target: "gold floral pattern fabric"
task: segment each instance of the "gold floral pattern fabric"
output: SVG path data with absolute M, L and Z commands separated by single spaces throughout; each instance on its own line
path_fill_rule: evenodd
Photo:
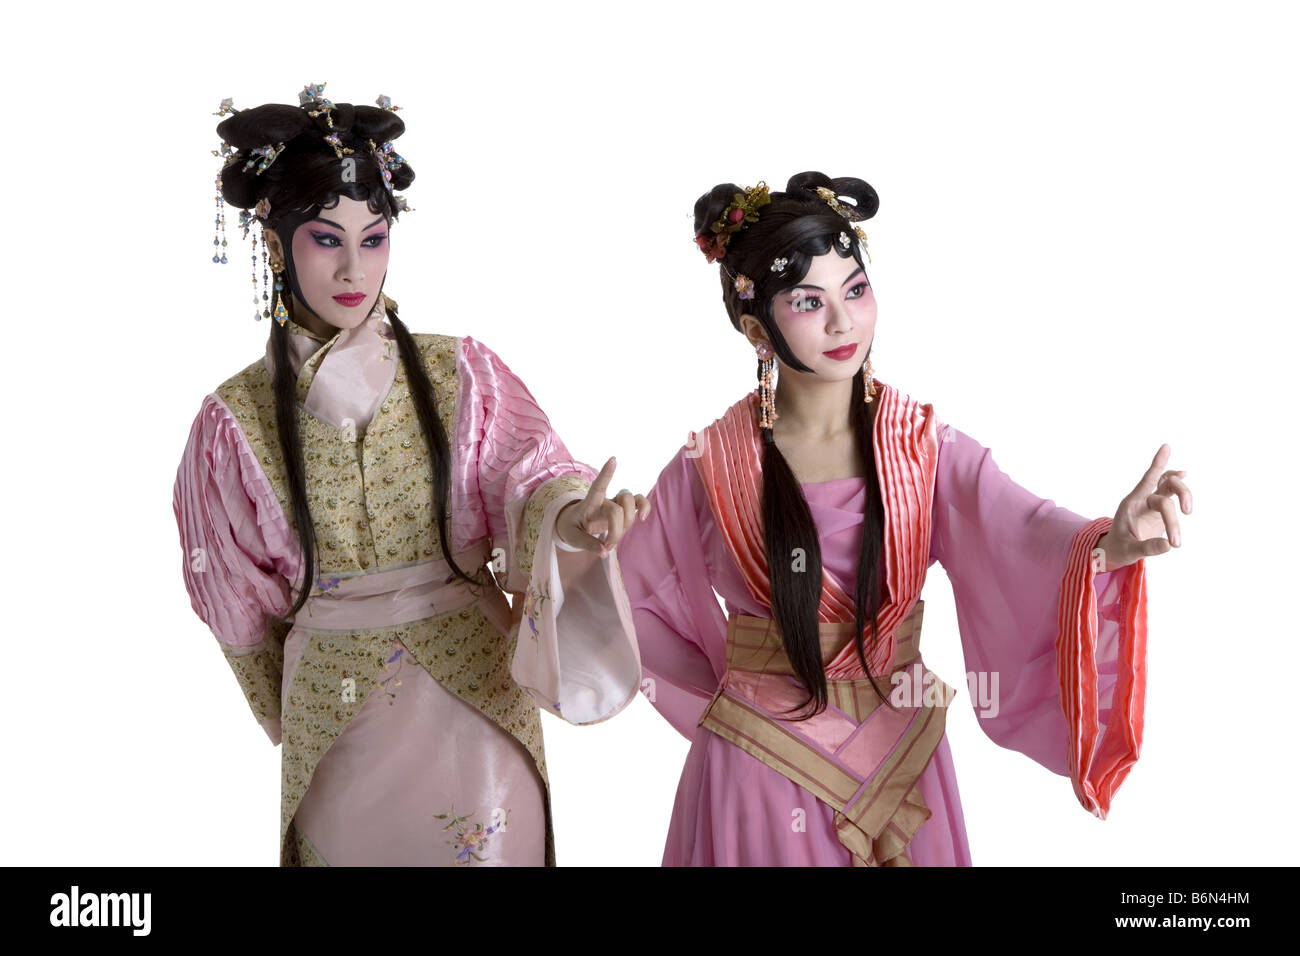
M 516 563 L 525 580 L 531 578 L 533 561 L 542 529 L 543 519 L 548 507 L 563 496 L 576 493 L 584 498 L 590 489 L 590 482 L 578 475 L 563 475 L 549 480 L 537 488 L 529 498 L 523 514 L 522 531 L 516 544 L 515 555 Z
M 374 686 L 377 675 L 385 669 L 392 642 L 392 635 L 386 631 L 367 633 L 318 631 L 312 635 L 296 667 L 288 690 L 286 707 L 282 716 L 281 865 L 290 865 L 289 856 L 296 847 L 297 837 L 292 828 L 292 820 L 321 758 L 361 708 Z
M 432 504 L 433 472 L 404 371 L 400 371 L 371 423 L 363 429 L 340 429 L 311 415 L 301 401 L 327 351 L 322 347 L 305 362 L 298 383 L 298 421 L 307 475 L 308 505 L 317 538 L 320 574 L 347 572 L 421 560 L 441 554 Z M 270 373 L 259 359 L 215 391 L 237 419 L 275 492 L 291 529 L 298 531 L 275 421 L 275 406 Z M 444 424 L 454 421 L 456 397 L 456 337 L 416 334 L 414 338 L 425 362 Z
M 319 854 L 309 840 L 299 832 L 296 836 L 296 845 L 298 853 L 299 865 L 306 867 L 324 867 L 330 865 Z
M 249 649 L 218 643 L 232 669 L 258 723 L 281 717 L 281 697 L 284 651 L 283 640 L 289 626 L 273 620 L 268 620 L 265 640 Z

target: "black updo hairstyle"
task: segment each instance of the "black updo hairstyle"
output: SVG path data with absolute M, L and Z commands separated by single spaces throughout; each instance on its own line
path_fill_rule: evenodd
M 229 146 L 239 150 L 220 172 L 221 190 L 225 202 L 238 208 L 253 209 L 262 197 L 270 202 L 270 213 L 263 226 L 274 230 L 281 240 L 289 289 L 305 304 L 292 258 L 293 235 L 298 227 L 336 204 L 341 196 L 365 201 L 372 212 L 382 213 L 390 224 L 397 219 L 400 210 L 370 149 L 371 140 L 379 147 L 403 134 L 406 125 L 392 110 L 337 102 L 326 113 L 314 102 L 305 107 L 273 103 L 239 111 L 219 124 L 216 131 Z M 316 557 L 315 534 L 307 502 L 304 459 L 298 424 L 296 385 L 288 357 L 288 327 L 272 321 L 273 386 L 278 434 L 290 486 L 298 536 L 305 561 L 305 577 L 298 599 L 282 620 L 287 623 L 303 606 L 311 590 Z M 484 583 L 468 575 L 451 557 L 446 517 L 450 485 L 450 453 L 446 431 L 438 414 L 434 390 L 412 335 L 398 316 L 395 302 L 383 295 L 384 309 L 393 328 L 420 425 L 432 461 L 434 508 L 442 552 L 454 575 L 478 586 Z M 283 142 L 285 147 L 261 173 L 244 168 L 254 149 Z M 390 170 L 392 190 L 406 189 L 415 178 L 411 166 L 404 161 Z M 342 161 L 325 137 L 336 133 L 342 146 L 351 148 L 352 172 L 345 182 Z M 296 306 L 291 296 L 283 300 L 292 320 Z M 312 118 L 307 109 L 319 111 Z
M 832 178 L 813 170 L 790 177 L 784 192 L 770 192 L 770 201 L 757 209 L 757 219 L 732 234 L 718 263 L 724 304 L 733 327 L 741 331 L 741 316 L 752 313 L 762 325 L 777 356 L 787 366 L 803 372 L 812 371 L 793 354 L 772 317 L 774 297 L 802 283 L 814 258 L 833 251 L 844 258 L 853 257 L 866 273 L 854 225 L 816 192 L 818 187 L 828 188 L 863 220 L 873 217 L 879 206 L 877 192 L 862 179 Z M 774 614 L 792 668 L 809 697 L 795 710 L 814 704 L 813 710 L 795 719 L 803 720 L 824 711 L 829 699 L 819 637 L 818 614 L 823 575 L 817 530 L 801 488 L 769 429 L 763 429 L 762 516 Z M 883 593 L 883 511 L 872 438 L 877 401 L 865 403 L 863 376 L 855 374 L 847 411 L 866 475 L 866 500 L 855 592 L 855 644 L 862 667 L 888 707 L 892 705 L 871 674 L 862 637 L 866 621 L 871 618 L 871 647 L 878 645 L 877 616 Z M 724 182 L 697 199 L 694 208 L 695 234 L 711 235 L 710 229 L 743 188 Z M 734 282 L 738 273 L 754 281 L 753 298 L 741 299 Z M 789 558 L 800 547 L 807 558 L 804 572 L 795 574 Z M 838 240 L 843 231 L 853 239 L 846 250 Z M 788 260 L 783 268 L 775 272 L 770 268 L 779 257 Z

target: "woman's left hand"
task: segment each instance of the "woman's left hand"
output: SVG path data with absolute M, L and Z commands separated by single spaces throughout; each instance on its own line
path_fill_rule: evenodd
M 1162 471 L 1170 455 L 1170 447 L 1166 442 L 1157 452 L 1150 466 L 1137 485 L 1121 502 L 1108 532 L 1098 540 L 1097 546 L 1105 551 L 1104 567 L 1098 568 L 1099 573 L 1130 565 L 1143 558 L 1163 553 L 1181 545 L 1179 521 L 1173 498 L 1178 497 L 1183 513 L 1190 514 L 1192 510 L 1192 495 L 1189 487 L 1182 479 L 1186 471 Z M 1161 533 L 1167 531 L 1168 541 Z
M 591 485 L 586 499 L 569 503 L 559 513 L 556 520 L 555 534 L 567 545 L 600 554 L 602 558 L 612 552 L 627 529 L 640 517 L 645 518 L 650 514 L 651 506 L 646 496 L 623 491 L 613 499 L 606 499 L 606 491 L 616 467 L 616 459 L 611 456 Z

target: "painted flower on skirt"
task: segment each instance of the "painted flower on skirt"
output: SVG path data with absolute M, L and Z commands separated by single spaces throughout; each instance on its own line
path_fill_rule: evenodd
M 540 591 L 530 582 L 525 594 L 525 602 L 523 608 L 523 614 L 529 625 L 532 639 L 536 640 L 539 630 L 536 622 L 541 616 L 545 602 L 550 599 L 549 590 L 549 583 L 544 583 Z
M 485 848 L 489 838 L 496 832 L 505 829 L 509 809 L 506 809 L 498 819 L 495 814 L 492 820 L 486 825 L 480 822 L 470 822 L 472 814 L 463 816 L 455 816 L 454 807 L 443 813 L 434 815 L 436 819 L 451 821 L 442 828 L 443 832 L 455 829 L 454 837 L 445 842 L 455 850 L 454 866 L 467 865 L 473 861 L 485 862 L 487 857 L 479 855 Z
M 392 645 L 393 653 L 387 660 L 387 665 L 391 665 L 397 662 L 397 667 L 391 669 L 391 673 L 377 684 L 378 688 L 389 698 L 388 703 L 392 705 L 397 696 L 394 690 L 390 689 L 390 685 L 394 688 L 402 686 L 403 681 L 399 677 L 404 657 L 405 648 L 401 646 L 400 641 L 395 639 Z M 385 670 L 390 670 L 386 666 Z

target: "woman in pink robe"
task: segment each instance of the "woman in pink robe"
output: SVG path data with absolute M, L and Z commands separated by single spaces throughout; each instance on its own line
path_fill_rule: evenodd
M 664 865 L 848 865 L 850 854 L 835 836 L 830 807 L 734 745 L 696 724 L 725 672 L 726 614 L 771 615 L 752 598 L 720 535 L 689 448 L 684 448 L 662 472 L 649 496 L 654 507 L 645 524 L 630 531 L 620 548 L 620 567 L 631 602 L 648 698 L 692 744 L 680 781 L 663 859 Z M 940 561 L 952 582 L 967 669 L 1000 673 L 1001 698 L 996 713 L 975 710 L 981 726 L 996 743 L 1023 752 L 1057 774 L 1068 775 L 1066 737 L 1055 664 L 1056 610 L 1072 538 L 1090 521 L 1031 494 L 1001 472 L 987 449 L 961 431 L 942 425 L 930 562 Z M 913 865 L 971 865 L 956 777 L 945 736 L 919 784 L 932 815 L 909 844 Z M 824 567 L 847 589 L 855 573 L 866 489 L 863 478 L 846 478 L 800 485 L 817 525 Z M 1095 575 L 1100 726 L 1109 727 L 1111 694 L 1121 668 L 1135 663 L 1119 660 L 1120 597 L 1129 568 Z M 806 833 L 790 828 L 791 808 L 809 809 Z M 725 615 L 714 592 L 725 601 Z
M 630 530 L 622 546 L 620 566 L 632 607 L 649 700 L 691 743 L 673 809 L 663 865 L 971 865 L 961 803 L 946 735 L 938 735 L 915 783 L 921 800 L 895 795 L 896 814 L 863 832 L 847 824 L 851 804 L 887 771 L 898 750 L 886 732 L 872 750 L 853 750 L 889 717 L 883 705 L 855 717 L 845 689 L 870 693 L 851 644 L 824 666 L 840 692 L 803 743 L 791 744 L 799 722 L 782 718 L 763 699 L 802 700 L 778 641 L 763 650 L 782 667 L 744 665 L 730 622 L 773 623 L 761 517 L 763 442 L 771 434 L 760 390 L 745 397 L 679 452 L 658 477 L 649 521 Z M 1159 512 L 1130 521 L 1141 495 L 1126 500 L 1116 518 L 1087 519 L 1027 492 L 999 470 L 987 448 L 883 382 L 875 379 L 874 480 L 884 505 L 882 640 L 897 645 L 905 624 L 916 628 L 906 640 L 919 644 L 921 590 L 927 566 L 940 561 L 952 582 L 961 639 L 980 725 L 992 740 L 1072 779 L 1080 804 L 1101 817 L 1140 749 L 1145 671 L 1145 570 L 1141 555 L 1160 553 L 1168 543 L 1139 540 L 1161 526 Z M 780 244 L 781 234 L 805 243 L 820 230 L 788 225 L 800 216 L 816 217 L 819 199 L 848 220 L 835 196 L 855 195 L 874 212 L 874 193 L 859 180 L 834 181 L 810 172 L 793 178 L 774 213 L 763 190 L 720 186 L 696 206 L 701 249 L 724 262 L 724 295 L 737 327 L 742 316 L 751 341 L 783 335 L 792 351 L 811 363 L 806 343 L 870 341 L 876 308 L 860 309 L 851 291 L 833 308 L 777 313 L 778 321 L 756 322 L 753 296 L 763 294 L 765 270 L 779 274 L 796 254 Z M 827 589 L 853 598 L 868 490 L 866 478 L 851 476 L 798 483 L 815 527 Z M 815 296 L 834 302 L 842 271 L 846 290 L 865 273 L 822 248 L 805 254 L 818 270 Z M 835 774 L 849 778 L 845 808 L 825 800 L 820 777 Z M 759 257 L 738 228 L 767 216 L 784 225 L 767 228 Z M 747 734 L 710 715 L 728 697 L 736 714 L 764 733 Z M 822 611 L 821 628 L 851 627 L 852 604 L 840 602 L 837 613 Z M 851 385 L 830 361 L 812 371 Z M 1140 488 L 1152 493 L 1164 448 Z M 878 668 L 871 670 L 889 688 L 888 667 Z M 1123 567 L 1101 571 L 1102 555 Z M 863 403 L 865 382 L 851 393 Z
M 388 261 L 384 189 L 410 182 L 410 167 L 385 166 L 378 151 L 351 193 L 319 198 L 316 215 L 278 217 L 271 191 L 271 259 L 286 258 L 293 316 L 273 327 L 265 355 L 203 399 L 177 474 L 173 505 L 185 557 L 184 578 L 195 612 L 209 626 L 272 744 L 282 744 L 281 863 L 285 865 L 554 865 L 551 816 L 538 706 L 574 724 L 598 723 L 622 711 L 635 694 L 641 677 L 628 604 L 611 555 L 623 528 L 645 504 L 637 495 L 605 500 L 613 460 L 600 472 L 573 459 L 526 387 L 494 352 L 471 337 L 413 334 L 396 325 L 396 303 L 380 292 Z M 306 489 L 318 557 L 309 599 L 291 616 L 306 560 L 291 518 L 294 498 L 283 462 L 274 393 L 278 345 L 296 389 Z M 335 161 L 331 129 L 356 145 L 400 133 L 400 121 L 384 110 L 328 103 L 310 86 L 302 110 L 334 115 L 333 127 L 304 120 L 294 144 L 313 163 Z M 446 548 L 474 584 L 451 574 L 429 506 L 435 480 L 411 385 L 412 360 L 426 365 L 450 452 Z M 222 125 L 223 138 L 260 140 L 268 123 L 279 134 L 301 119 L 292 107 L 240 111 L 237 126 Z M 266 216 L 265 188 L 239 153 L 223 168 L 227 190 Z M 338 287 L 352 292 L 370 314 L 351 314 L 348 296 L 329 303 Z M 399 331 L 413 350 L 399 353 Z M 502 589 L 517 595 L 513 610 Z

